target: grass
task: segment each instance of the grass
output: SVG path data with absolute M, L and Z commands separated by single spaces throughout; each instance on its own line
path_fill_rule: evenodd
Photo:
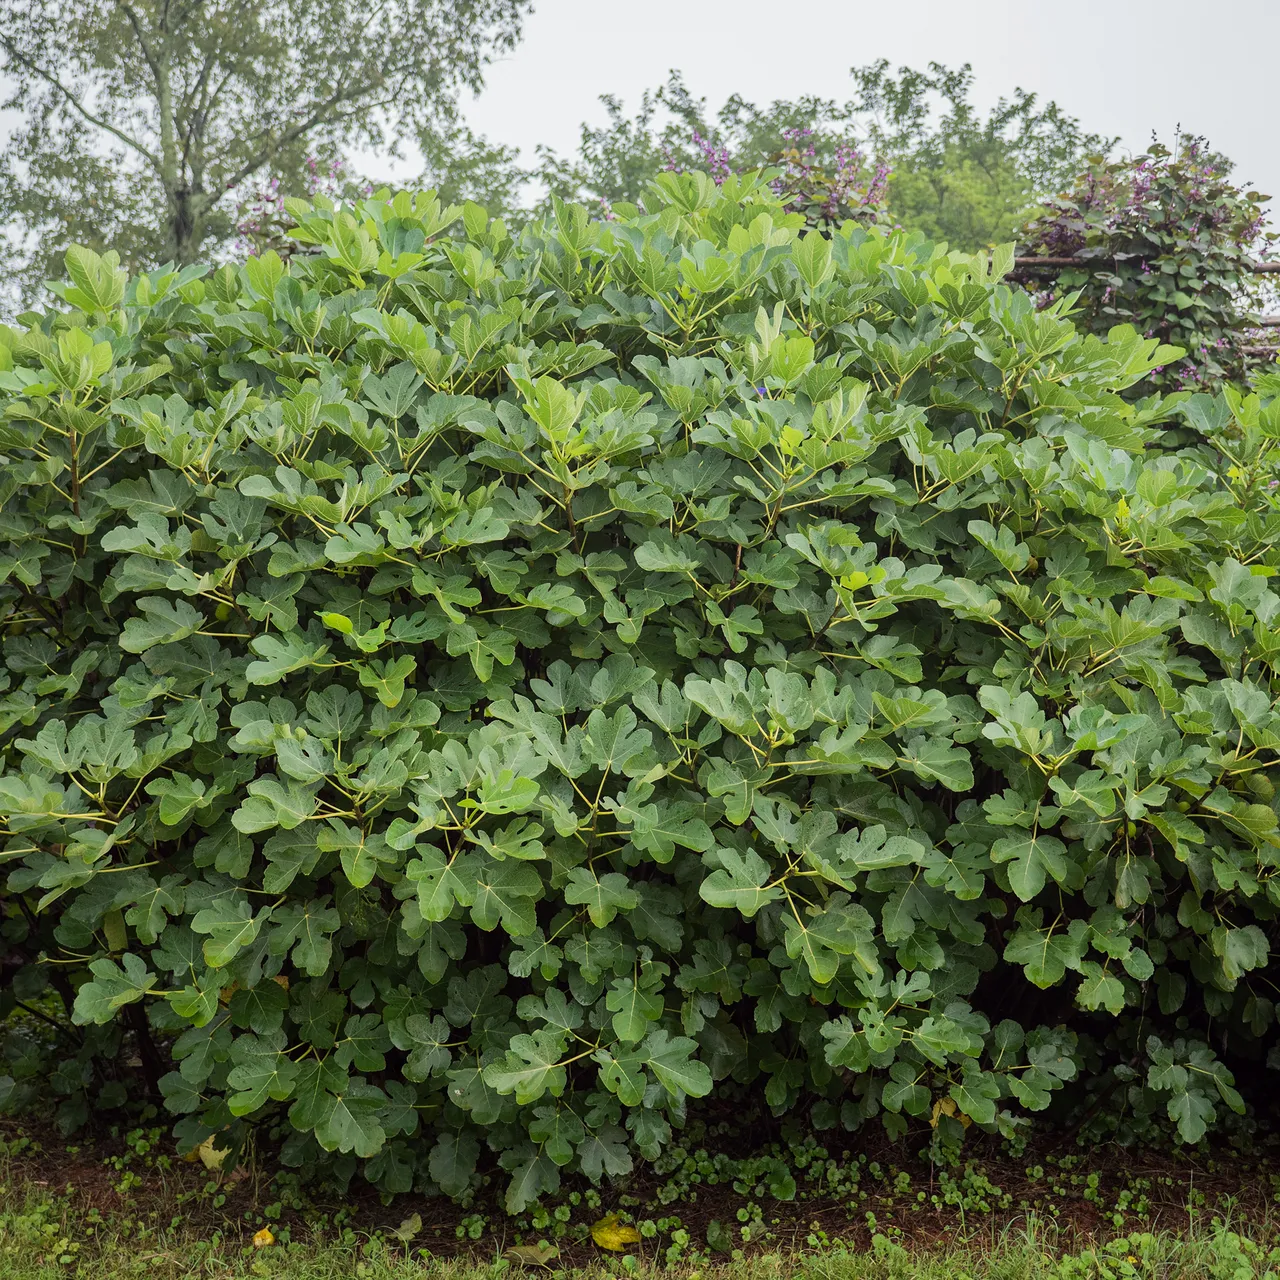
M 1248 1280 L 1280 1277 L 1280 1235 L 1270 1228 L 1237 1229 L 1220 1218 L 1182 1232 L 1132 1232 L 1065 1249 L 1057 1229 L 1033 1217 L 973 1232 L 962 1239 L 912 1246 L 875 1234 L 868 1248 L 831 1247 L 821 1251 L 763 1252 L 739 1259 L 664 1267 L 640 1257 L 608 1256 L 565 1271 L 555 1265 L 525 1266 L 502 1255 L 500 1245 L 477 1245 L 472 1255 L 445 1259 L 388 1236 L 343 1229 L 328 1239 L 301 1239 L 296 1229 L 290 1242 L 256 1247 L 238 1233 L 199 1227 L 179 1216 L 160 1224 L 144 1209 L 107 1214 L 84 1208 L 73 1187 L 59 1193 L 25 1180 L 0 1166 L 0 1276 L 5 1280 L 99 1280 L 273 1277 L 285 1280 L 491 1280 L 526 1270 L 539 1280 L 854 1280 Z

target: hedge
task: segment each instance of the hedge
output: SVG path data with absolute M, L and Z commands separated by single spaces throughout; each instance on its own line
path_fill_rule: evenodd
M 0 704 L 6 969 L 0 1013 L 16 1012 L 7 1041 L 9 1106 L 57 1092 L 65 1125 L 158 1087 L 184 1148 L 276 1144 L 285 1163 L 462 1197 L 498 1162 L 515 1212 L 574 1172 L 596 1181 L 657 1157 L 698 1107 L 789 1114 L 817 1129 L 875 1122 L 954 1145 L 971 1125 L 1021 1142 L 1036 1111 L 1139 1138 L 1170 1124 L 1188 1142 L 1245 1105 L 1230 1067 L 1260 1063 L 1275 1039 L 1271 945 L 1276 907 L 1279 596 L 1268 586 L 1279 524 L 1266 493 L 1280 404 L 1266 395 L 1135 400 L 1125 392 L 1173 354 L 1123 327 L 1100 340 L 1001 280 L 1012 253 L 973 256 L 857 225 L 807 235 L 758 178 L 664 174 L 649 213 L 595 221 L 572 205 L 514 237 L 476 206 L 444 209 L 430 192 L 290 207 L 305 253 L 125 278 L 112 256 L 72 250 L 58 307 L 1 332 L 4 683 Z M 1197 434 L 1194 449 L 1162 448 L 1161 426 L 1176 420 Z

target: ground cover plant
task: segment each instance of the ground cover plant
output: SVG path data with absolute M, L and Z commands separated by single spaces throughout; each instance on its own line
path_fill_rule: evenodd
M 8 1280 L 57 1275 L 78 1277 L 177 1276 L 387 1277 L 430 1274 L 473 1278 L 523 1270 L 566 1278 L 658 1275 L 750 1280 L 796 1275 L 864 1280 L 988 1280 L 1038 1277 L 1085 1280 L 1192 1277 L 1234 1280 L 1275 1275 L 1280 1256 L 1272 1208 L 1280 1175 L 1269 1147 L 1222 1161 L 1200 1154 L 1043 1148 L 1015 1159 L 990 1144 L 951 1175 L 896 1144 L 860 1142 L 858 1154 L 825 1149 L 811 1139 L 778 1149 L 799 1182 L 796 1200 L 783 1204 L 758 1185 L 751 1159 L 732 1159 L 693 1145 L 703 1139 L 725 1145 L 722 1133 L 689 1134 L 687 1155 L 661 1175 L 629 1178 L 623 1186 L 562 1192 L 522 1215 L 505 1215 L 487 1188 L 465 1208 L 437 1198 L 399 1197 L 383 1206 L 371 1190 L 309 1194 L 296 1176 L 264 1165 L 224 1172 L 177 1159 L 163 1128 L 144 1127 L 69 1142 L 44 1126 L 8 1123 L 0 1127 L 0 1269 Z
M 1275 539 L 1270 453 L 1280 433 L 1278 390 L 1135 400 L 1128 391 L 1175 353 L 1125 326 L 1102 339 L 1001 281 L 1013 251 L 971 257 L 863 226 L 808 233 L 761 178 L 668 173 L 655 182 L 652 212 L 602 221 L 571 205 L 514 236 L 476 206 L 447 210 L 428 192 L 289 208 L 308 253 L 126 278 L 111 257 L 72 251 L 59 307 L 3 331 L 3 728 L 5 1098 L 16 1109 L 54 1091 L 67 1129 L 150 1089 L 162 1096 L 184 1150 L 277 1150 L 285 1166 L 465 1198 L 497 1162 L 513 1214 L 576 1175 L 596 1184 L 668 1154 L 703 1100 L 770 1112 L 822 1133 L 874 1124 L 953 1154 L 972 1128 L 1022 1143 L 1036 1112 L 1126 1141 L 1252 1124 L 1240 1086 L 1260 1079 L 1275 1037 L 1270 946 L 1277 897 Z M 1171 420 L 1193 433 L 1192 447 L 1162 445 Z

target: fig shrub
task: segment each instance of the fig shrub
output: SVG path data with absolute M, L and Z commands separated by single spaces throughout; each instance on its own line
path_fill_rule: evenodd
M 444 208 L 431 192 L 289 206 L 306 253 L 126 278 L 111 255 L 72 250 L 57 306 L 0 332 L 0 539 L 4 1091 L 11 1109 L 54 1095 L 64 1127 L 155 1091 L 185 1147 L 276 1149 L 286 1164 L 463 1198 L 500 1164 L 513 1212 L 577 1174 L 596 1181 L 658 1157 L 681 1125 L 720 1104 L 851 1129 L 869 1122 L 951 1143 L 978 1129 L 1021 1139 L 1038 1111 L 1131 1138 L 1169 1130 L 1190 1143 L 1246 1107 L 1231 1070 L 1260 1068 L 1276 1036 L 1270 946 L 1277 903 L 1280 616 L 1269 456 L 1280 431 L 1280 403 L 1267 394 L 1133 399 L 1123 394 L 1176 354 L 1124 326 L 1101 339 L 1002 280 L 1013 250 L 971 257 L 852 222 L 820 235 L 756 177 L 663 174 L 647 212 L 605 221 L 567 204 L 515 236 L 478 207 Z M 1174 418 L 1197 438 L 1180 452 L 1160 445 Z

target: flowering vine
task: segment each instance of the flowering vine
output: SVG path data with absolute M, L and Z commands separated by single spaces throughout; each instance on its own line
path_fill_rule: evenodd
M 239 203 L 234 226 L 238 237 L 235 246 L 237 254 L 259 256 L 271 248 L 285 259 L 302 248 L 289 234 L 295 224 L 285 208 L 285 197 L 295 195 L 310 200 L 320 197 L 336 202 L 358 195 L 366 198 L 374 192 L 371 183 L 359 184 L 348 175 L 345 161 L 339 156 L 326 162 L 312 154 L 303 160 L 301 185 L 286 192 L 280 176 L 274 175 L 246 193 Z
M 1261 194 L 1243 189 L 1230 180 L 1231 162 L 1208 149 L 1203 138 L 1189 137 L 1167 149 L 1157 143 L 1137 158 L 1108 162 L 1096 157 L 1071 190 L 1055 198 L 1024 229 L 1021 256 L 1076 259 L 1080 264 L 1063 269 L 1024 264 L 1019 275 L 1045 305 L 1066 294 L 1078 293 L 1076 322 L 1100 334 L 1121 323 L 1133 324 L 1142 334 L 1182 348 L 1186 354 L 1175 363 L 1157 369 L 1143 385 L 1144 390 L 1214 389 L 1226 382 L 1244 380 L 1269 351 L 1254 327 L 1266 288 L 1251 267 L 1266 257 L 1275 237 L 1266 231 Z
M 855 220 L 873 225 L 885 218 L 887 189 L 892 169 L 885 161 L 871 166 L 864 154 L 851 140 L 820 138 L 812 127 L 794 126 L 782 131 L 783 146 L 767 158 L 766 165 L 776 172 L 770 184 L 789 212 L 802 212 L 812 226 Z M 694 129 L 690 141 L 702 159 L 700 165 L 719 186 L 731 175 L 761 168 L 760 162 L 750 163 L 744 158 L 735 165 L 726 146 Z M 685 167 L 668 147 L 662 147 L 665 172 L 683 172 Z M 831 159 L 825 161 L 816 143 L 822 140 Z

